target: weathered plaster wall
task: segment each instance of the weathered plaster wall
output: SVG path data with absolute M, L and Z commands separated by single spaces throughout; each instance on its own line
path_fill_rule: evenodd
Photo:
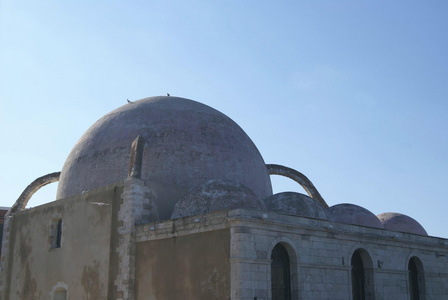
M 69 299 L 107 299 L 109 274 L 109 258 L 111 246 L 111 222 L 114 203 L 119 203 L 122 189 L 108 186 L 81 195 L 60 200 L 20 212 L 12 218 L 10 248 L 11 255 L 9 260 L 5 299 L 51 299 L 51 293 L 56 285 L 67 287 Z M 57 218 L 62 218 L 62 243 L 60 248 L 50 249 L 49 237 L 51 221 Z M 105 205 L 98 205 L 93 203 L 105 203 Z
M 185 299 L 208 300 L 217 299 L 221 300 L 230 299 L 230 265 L 229 261 L 230 241 L 230 234 L 228 228 L 219 230 L 199 233 L 182 236 L 174 236 L 170 238 L 140 242 L 136 246 L 136 299 L 167 300 Z

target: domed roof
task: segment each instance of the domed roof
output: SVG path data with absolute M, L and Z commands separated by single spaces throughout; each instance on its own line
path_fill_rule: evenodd
M 425 229 L 414 219 L 406 215 L 398 213 L 393 213 L 390 212 L 386 213 L 382 213 L 377 216 L 382 223 L 385 229 L 393 231 L 403 232 L 427 236 L 428 235 Z
M 329 210 L 334 217 L 335 222 L 346 224 L 358 225 L 363 226 L 379 228 L 384 228 L 380 221 L 373 213 L 366 209 L 360 206 L 352 204 L 344 203 L 346 204 L 338 204 L 330 207 Z
M 281 213 L 292 214 L 300 216 L 327 220 L 331 220 L 333 218 L 325 207 L 321 204 L 315 200 L 303 194 L 294 192 L 281 192 L 273 195 L 263 200 L 268 210 Z
M 224 179 L 243 184 L 252 189 L 258 198 L 262 199 L 272 195 L 270 177 L 263 159 L 255 145 L 242 129 L 232 120 L 213 108 L 191 100 L 175 97 L 152 97 L 129 103 L 107 114 L 90 127 L 73 148 L 62 169 L 58 187 L 57 198 L 63 198 L 89 190 L 126 179 L 128 175 L 131 144 L 140 135 L 146 143 L 142 165 L 142 178 L 155 196 L 155 204 L 160 220 L 169 219 L 176 201 L 193 187 L 210 179 Z
M 176 218 L 207 213 L 213 211 L 241 208 L 264 210 L 266 210 L 265 204 L 259 199 L 257 197 L 252 190 L 244 185 L 225 180 L 210 180 L 202 184 L 194 187 L 183 197 L 176 204 L 171 218 Z

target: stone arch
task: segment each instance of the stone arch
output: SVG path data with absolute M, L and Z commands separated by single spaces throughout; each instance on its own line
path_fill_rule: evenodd
M 283 236 L 279 236 L 270 241 L 266 250 L 267 255 L 265 259 L 270 259 L 270 254 L 275 246 L 279 243 L 283 244 L 286 248 L 288 250 L 288 254 L 292 257 L 297 261 L 297 254 L 298 249 L 295 242 L 291 239 L 287 237 Z
M 291 179 L 300 184 L 310 197 L 322 204 L 326 208 L 330 208 L 326 202 L 322 197 L 311 181 L 303 174 L 291 168 L 285 166 L 274 164 L 267 164 L 266 166 L 268 170 L 270 175 L 278 175 L 287 177 Z
M 4 277 L 8 272 L 9 246 L 10 229 L 10 225 L 14 215 L 19 212 L 25 208 L 32 195 L 36 192 L 42 187 L 48 184 L 58 181 L 60 176 L 60 172 L 54 172 L 35 179 L 32 183 L 28 185 L 14 204 L 5 215 L 3 230 L 2 252 L 1 259 L 1 264 L 3 267 L 3 272 L 0 272 L 0 291 L 3 287 Z
M 359 245 L 355 245 L 351 250 L 349 254 L 348 261 L 349 266 L 351 266 L 351 280 L 352 300 L 375 300 L 374 272 L 374 266 L 373 262 L 372 257 L 368 251 L 363 246 Z
M 24 209 L 28 203 L 28 202 L 33 195 L 35 193 L 44 186 L 54 182 L 58 181 L 60 176 L 61 172 L 54 172 L 35 179 L 32 183 L 27 186 L 15 203 L 11 208 L 8 213 L 8 215 L 15 214 L 15 213 Z
M 374 265 L 373 261 L 374 261 L 372 257 L 371 252 L 365 245 L 359 243 L 355 243 L 350 249 L 347 256 L 348 261 L 349 263 L 352 256 L 353 256 L 354 252 L 361 249 L 362 251 L 362 257 L 366 259 L 367 266 L 370 268 L 374 269 Z
M 298 279 L 298 267 L 297 252 L 297 248 L 293 240 L 286 237 L 277 237 L 270 242 L 266 252 L 267 256 L 266 259 L 272 261 L 271 256 L 275 248 L 279 245 L 285 249 L 289 258 L 289 275 L 290 281 L 291 299 L 297 299 L 299 290 L 298 288 L 299 284 Z M 267 269 L 269 273 L 267 277 L 268 279 L 268 294 L 272 296 L 272 278 L 271 267 Z
M 410 251 L 407 256 L 406 256 L 402 262 L 403 266 L 403 270 L 407 271 L 409 262 L 412 258 L 417 258 L 420 263 L 423 269 L 423 262 L 419 256 L 419 255 L 420 254 L 415 251 Z

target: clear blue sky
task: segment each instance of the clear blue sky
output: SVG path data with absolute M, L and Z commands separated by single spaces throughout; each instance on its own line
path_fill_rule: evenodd
M 267 163 L 281 164 L 294 168 L 308 176 L 330 206 L 347 202 L 363 206 L 376 214 L 384 212 L 401 212 L 418 220 L 431 235 L 448 237 L 447 199 L 448 145 L 448 1 L 123 1 L 24 1 L 0 0 L 0 187 L 1 191 L 0 206 L 11 206 L 26 186 L 39 176 L 60 170 L 72 147 L 89 126 L 106 113 L 126 103 L 127 98 L 133 100 L 167 93 L 199 101 L 218 109 L 236 121 L 254 141 Z M 29 203 L 31 207 L 54 200 L 56 183 L 42 189 Z M 302 191 L 300 187 L 286 179 L 273 176 L 275 191 L 292 190 Z

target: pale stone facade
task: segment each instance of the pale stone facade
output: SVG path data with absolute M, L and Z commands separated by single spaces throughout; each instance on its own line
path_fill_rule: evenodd
M 266 211 L 241 209 L 216 211 L 205 214 L 139 225 L 135 223 L 136 217 L 130 212 L 123 214 L 126 210 L 133 210 L 136 215 L 143 211 L 141 201 L 146 198 L 139 181 L 131 179 L 122 185 L 110 186 L 105 189 L 93 190 L 83 196 L 61 200 L 18 213 L 14 218 L 12 253 L 17 253 L 2 260 L 11 267 L 6 270 L 6 283 L 3 287 L 3 299 L 47 299 L 57 285 L 63 283 L 67 287 L 68 299 L 254 299 L 262 300 L 271 299 L 271 256 L 274 246 L 280 243 L 287 249 L 290 259 L 291 299 L 352 299 L 351 266 L 350 261 L 354 252 L 360 249 L 366 253 L 366 270 L 370 268 L 373 274 L 371 283 L 374 297 L 366 299 L 410 299 L 408 262 L 413 257 L 417 257 L 423 265 L 425 299 L 445 299 L 448 294 L 448 252 L 446 239 L 385 230 Z M 194 268 L 183 274 L 192 282 L 191 286 L 175 288 L 175 297 L 156 297 L 157 289 L 151 276 L 163 277 L 171 289 L 169 281 L 177 270 L 166 269 L 168 261 L 160 265 L 136 256 L 136 249 L 160 241 L 168 243 L 161 248 L 152 248 L 152 255 L 157 257 L 168 251 L 176 251 L 176 242 L 184 238 L 188 242 L 196 238 L 209 249 L 201 255 L 182 250 L 181 254 L 185 261 L 179 263 L 178 267 L 187 260 L 190 265 L 204 265 L 208 256 L 229 266 L 221 266 L 219 262 L 204 266 L 205 274 L 197 274 Z M 48 249 L 46 228 L 51 226 L 49 222 L 56 215 L 64 221 L 62 245 L 60 249 Z M 221 287 L 210 285 L 214 274 L 220 274 Z M 212 236 L 219 233 L 220 246 L 209 245 Z M 219 297 L 209 297 L 221 288 L 226 289 Z M 221 246 L 229 249 L 224 257 L 218 253 Z M 183 298 L 184 290 L 188 290 L 189 298 Z M 103 207 L 93 203 L 101 199 Z M 42 270 L 51 274 L 41 277 Z M 96 226 L 93 231 L 89 224 Z M 173 249 L 166 248 L 171 244 Z
M 28 200 L 38 188 L 59 178 L 59 172 L 39 178 L 29 186 L 7 213 L 4 226 L 0 280 L 0 299 L 50 299 L 55 300 L 78 299 L 118 299 L 123 300 L 152 299 L 238 300 L 341 299 L 442 300 L 448 297 L 448 239 L 429 236 L 417 221 L 403 214 L 387 213 L 376 216 L 366 209 L 352 204 L 341 204 L 329 207 L 309 179 L 295 170 L 277 165 L 265 165 L 254 145 L 247 142 L 229 145 L 220 141 L 243 135 L 238 127 L 226 130 L 232 123 L 214 111 L 204 118 L 212 128 L 203 129 L 202 114 L 208 114 L 211 109 L 179 98 L 159 97 L 144 100 L 133 108 L 117 111 L 122 119 L 130 110 L 133 121 L 136 109 L 163 108 L 172 119 L 165 128 L 155 133 L 150 122 L 137 126 L 105 123 L 115 129 L 124 138 L 129 142 L 128 154 L 121 148 L 107 148 L 97 142 L 103 138 L 103 129 L 96 124 L 75 148 L 87 152 L 86 156 L 72 154 L 61 175 L 76 181 L 78 192 L 47 204 L 30 209 L 25 209 Z M 308 194 L 282 193 L 272 195 L 269 178 L 270 173 L 287 176 L 304 187 Z M 236 159 L 241 151 L 258 156 L 249 163 Z M 160 152 L 152 153 L 160 160 L 149 158 L 152 138 Z M 219 126 L 219 136 L 207 141 L 207 135 L 214 131 L 213 126 Z M 61 194 L 72 190 L 69 179 L 65 179 Z M 205 133 L 191 144 L 186 136 Z M 88 162 L 97 158 L 104 162 L 95 164 L 92 171 Z M 100 187 L 90 180 L 102 175 Z M 170 114 L 187 107 L 179 118 Z M 184 120 L 200 125 L 188 124 L 186 132 L 182 131 Z M 76 166 L 76 173 L 69 169 L 83 159 L 82 167 Z M 190 167 L 201 179 L 185 173 Z M 174 130 L 171 123 L 178 120 L 182 122 Z M 169 168 L 169 176 L 164 178 L 163 168 Z M 88 182 L 89 188 L 83 191 L 83 182 Z M 151 132 L 146 136 L 140 126 Z M 185 142 L 176 145 L 177 137 Z M 255 174 L 260 183 L 249 177 Z M 234 154 L 231 165 L 227 158 Z M 108 174 L 118 169 L 120 174 Z M 174 161 L 181 165 L 177 171 Z M 194 119 L 189 113 L 194 108 Z M 81 181 L 75 177 L 84 174 Z M 124 162 L 117 163 L 117 156 Z M 93 143 L 95 151 L 89 150 Z
M 160 239 L 169 239 L 201 232 L 225 229 L 230 229 L 231 299 L 258 300 L 271 299 L 271 253 L 275 245 L 280 243 L 285 246 L 291 259 L 292 299 L 352 299 L 350 259 L 355 251 L 361 249 L 366 252 L 372 268 L 374 299 L 409 299 L 408 263 L 411 257 L 417 257 L 423 262 L 426 299 L 445 299 L 448 294 L 448 251 L 445 239 L 393 232 L 380 229 L 356 226 L 269 212 L 239 209 L 229 211 L 224 211 L 177 220 L 166 221 L 158 224 L 149 224 L 138 227 L 136 236 L 137 242 L 150 241 Z M 177 231 L 172 231 L 173 226 Z

